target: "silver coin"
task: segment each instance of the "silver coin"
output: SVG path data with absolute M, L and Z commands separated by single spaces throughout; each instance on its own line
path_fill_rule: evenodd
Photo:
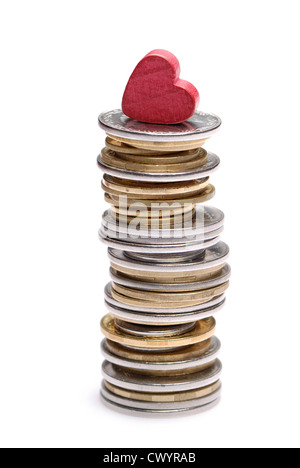
M 222 124 L 221 120 L 218 116 L 198 111 L 187 121 L 183 123 L 175 125 L 161 125 L 138 122 L 127 117 L 119 108 L 105 113 L 101 113 L 98 119 L 100 127 L 106 132 L 113 136 L 124 137 L 128 139 L 147 141 L 166 142 L 185 141 L 205 139 L 216 133 Z
M 162 411 L 145 410 L 123 406 L 112 402 L 108 400 L 101 395 L 102 402 L 108 409 L 113 410 L 121 415 L 132 416 L 136 417 L 156 419 L 159 418 L 164 418 L 168 417 L 168 419 L 173 418 L 183 417 L 187 415 L 195 415 L 203 413 L 210 410 L 214 408 L 218 405 L 220 401 L 220 397 L 211 403 L 197 408 L 191 408 L 187 409 Z
M 225 265 L 217 274 L 214 278 L 207 280 L 197 282 L 193 283 L 171 283 L 167 284 L 157 283 L 150 283 L 132 279 L 128 279 L 118 272 L 113 270 L 111 267 L 110 271 L 110 276 L 113 282 L 131 288 L 135 289 L 152 291 L 171 292 L 177 292 L 192 291 L 208 289 L 218 286 L 226 282 L 230 279 L 231 273 L 231 269 L 229 264 L 225 264 Z
M 194 232 L 191 236 L 187 236 L 183 235 L 181 237 L 175 236 L 165 237 L 153 237 L 150 230 L 148 237 L 140 236 L 136 230 L 129 233 L 120 233 L 105 227 L 103 225 L 99 231 L 99 238 L 104 237 L 109 239 L 118 240 L 134 244 L 139 244 L 145 246 L 153 245 L 153 246 L 184 245 L 195 244 L 193 243 L 199 242 L 199 244 L 207 242 L 217 238 L 221 235 L 224 229 L 223 226 L 216 230 L 204 233 L 199 230 L 198 233 L 195 229 Z M 181 232 L 184 234 L 184 231 Z
M 219 243 L 207 249 L 199 255 L 200 258 L 195 257 L 189 261 L 185 262 L 169 263 L 155 263 L 154 257 L 152 262 L 133 259 L 124 253 L 124 251 L 108 248 L 108 256 L 110 261 L 120 266 L 143 271 L 160 272 L 181 272 L 185 272 L 202 270 L 221 265 L 221 264 L 225 263 L 229 255 L 229 247 L 223 242 L 219 242 Z
M 106 340 L 103 340 L 101 344 L 101 351 L 104 357 L 108 362 L 125 368 L 149 371 L 171 371 L 184 370 L 205 365 L 216 360 L 220 352 L 221 346 L 219 339 L 214 336 L 211 340 L 211 342 L 207 350 L 203 352 L 203 354 L 198 357 L 192 357 L 194 358 L 187 357 L 187 359 L 183 361 L 169 362 L 161 362 L 135 361 L 119 357 L 112 353 L 107 346 Z
M 171 264 L 186 263 L 195 261 L 199 261 L 204 259 L 205 250 L 196 250 L 198 251 L 174 253 L 171 257 L 169 254 L 165 254 L 145 253 L 132 252 L 124 251 L 124 256 L 134 261 L 141 262 L 149 262 L 155 264 L 166 264 L 164 263 Z
M 158 325 L 160 326 L 138 324 L 130 322 L 117 318 L 115 321 L 115 328 L 124 333 L 136 336 L 151 337 L 155 337 L 160 336 L 167 337 L 178 336 L 189 332 L 195 328 L 196 322 L 189 323 L 185 324 L 180 324 L 172 325 L 174 324 L 166 325 Z
M 224 295 L 218 297 L 218 303 L 212 306 L 201 309 L 191 312 L 174 313 L 174 311 L 179 309 L 173 309 L 172 312 L 163 313 L 157 312 L 151 312 L 135 311 L 132 309 L 128 309 L 122 308 L 105 301 L 106 308 L 114 317 L 135 323 L 146 325 L 164 325 L 189 323 L 192 321 L 196 321 L 215 316 L 219 312 L 223 309 L 226 300 Z M 220 301 L 220 297 L 224 299 Z M 162 309 L 155 309 L 156 311 Z M 208 303 L 204 304 L 207 306 Z
M 208 153 L 206 163 L 199 167 L 198 169 L 194 169 L 183 173 L 148 173 L 125 170 L 126 169 L 117 169 L 102 162 L 101 154 L 98 156 L 97 161 L 98 165 L 102 171 L 109 175 L 123 179 L 136 180 L 140 182 L 180 182 L 199 179 L 208 177 L 217 169 L 220 164 L 220 160 L 219 157 L 212 153 Z
M 144 411 L 162 412 L 186 410 L 202 407 L 214 402 L 220 397 L 221 393 L 221 388 L 210 395 L 200 398 L 187 401 L 177 402 L 164 403 L 154 402 L 149 402 L 139 401 L 121 397 L 114 394 L 108 390 L 106 388 L 103 383 L 101 391 L 102 397 L 107 400 L 114 404 Z
M 129 242 L 128 240 L 114 239 L 108 237 L 106 233 L 101 230 L 99 232 L 99 239 L 107 246 L 112 249 L 118 249 L 122 251 L 126 250 L 128 252 L 151 253 L 155 253 L 159 254 L 163 253 L 167 254 L 193 251 L 204 250 L 217 244 L 220 240 L 219 236 L 213 239 L 192 241 L 188 240 L 184 243 L 172 244 L 151 244 L 145 244 L 134 242 Z
M 157 239 L 165 237 L 166 233 L 172 238 L 191 237 L 199 235 L 202 233 L 208 233 L 216 231 L 224 227 L 224 214 L 221 210 L 208 206 L 197 206 L 195 216 L 190 222 L 181 219 L 173 225 L 175 226 L 170 228 L 167 226 L 160 229 L 156 228 L 141 227 L 138 232 L 138 236 L 147 238 L 151 236 Z M 112 231 L 132 235 L 137 234 L 136 228 L 126 222 L 119 221 L 111 210 L 107 210 L 103 215 L 102 220 L 102 226 Z
M 159 315 L 170 314 L 174 314 L 179 315 L 191 313 L 196 312 L 205 312 L 204 309 L 208 309 L 215 306 L 220 304 L 225 298 L 225 293 L 212 300 L 199 305 L 179 308 L 163 308 L 165 309 L 150 307 L 142 307 L 130 306 L 130 310 L 134 312 L 153 314 Z M 128 310 L 128 305 L 122 303 L 114 299 L 111 294 L 111 282 L 105 288 L 104 295 L 105 293 L 105 300 L 108 305 L 117 307 L 118 308 Z M 212 314 L 208 315 L 211 316 Z
M 102 369 L 103 378 L 108 382 L 118 387 L 139 392 L 154 393 L 169 393 L 193 390 L 205 387 L 217 382 L 220 378 L 222 370 L 222 363 L 217 359 L 210 367 L 202 371 L 189 374 L 183 372 L 181 376 L 167 375 L 162 376 L 156 375 L 148 375 L 136 374 L 115 365 L 107 361 L 104 361 Z

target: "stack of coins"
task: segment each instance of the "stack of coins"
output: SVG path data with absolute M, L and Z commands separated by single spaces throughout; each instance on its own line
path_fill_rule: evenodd
M 106 338 L 100 345 L 105 359 L 102 369 L 104 379 L 101 391 L 102 398 L 108 406 L 128 411 L 151 413 L 171 413 L 192 412 L 207 409 L 219 402 L 221 387 L 220 378 L 222 366 L 218 358 L 221 342 L 214 336 L 216 325 L 214 316 L 224 306 L 230 275 L 230 266 L 226 263 L 229 253 L 228 246 L 219 240 L 224 226 L 224 215 L 220 210 L 202 204 L 214 197 L 215 190 L 208 177 L 219 167 L 219 157 L 203 149 L 204 143 L 222 126 L 218 116 L 198 112 L 188 121 L 182 124 L 169 126 L 140 123 L 129 119 L 119 109 L 99 115 L 99 125 L 107 133 L 106 144 L 98 158 L 98 165 L 104 172 L 102 184 L 110 209 L 104 213 L 99 236 L 108 247 L 111 282 L 105 287 L 105 303 L 109 313 L 102 319 L 101 328 Z

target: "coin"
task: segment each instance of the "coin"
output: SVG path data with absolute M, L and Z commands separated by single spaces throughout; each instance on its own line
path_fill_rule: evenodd
M 145 376 L 117 366 L 106 361 L 103 362 L 102 371 L 104 380 L 118 387 L 139 392 L 156 393 L 166 393 L 186 391 L 202 388 L 215 383 L 220 379 L 222 368 L 221 362 L 218 359 L 213 362 L 211 366 L 203 371 L 189 374 L 186 374 L 184 369 L 180 376 L 170 376 L 166 375 L 162 376 L 153 375 L 153 376 L 147 374 Z
M 201 249 L 206 249 L 218 243 L 220 239 L 219 240 L 219 236 L 215 238 L 206 240 L 187 241 L 186 243 L 154 244 L 143 244 L 135 242 L 128 242 L 128 240 L 112 239 L 105 234 L 101 229 L 99 232 L 99 237 L 102 242 L 110 248 L 115 249 L 125 250 L 128 252 L 134 252 L 160 254 L 168 254 L 172 253 L 198 251 Z
M 156 236 L 149 232 L 148 236 L 140 233 L 140 230 L 132 227 L 128 228 L 128 231 L 119 233 L 118 230 L 114 230 L 108 229 L 102 225 L 99 231 L 99 235 L 100 239 L 107 240 L 107 246 L 110 240 L 121 241 L 121 244 L 112 245 L 109 247 L 121 248 L 121 250 L 125 250 L 122 246 L 124 242 L 128 243 L 129 247 L 133 245 L 140 246 L 141 250 L 139 249 L 141 253 L 146 253 L 145 247 L 153 246 L 154 247 L 172 246 L 176 245 L 181 246 L 185 246 L 184 252 L 192 251 L 201 249 L 202 250 L 217 243 L 219 237 L 225 229 L 222 227 L 215 231 L 204 233 L 200 230 L 189 231 L 185 231 L 185 229 L 176 229 L 176 233 L 171 227 L 167 238 L 167 229 L 163 236 Z M 198 246 L 195 248 L 188 249 L 189 245 Z M 155 254 L 154 250 L 148 253 Z M 130 250 L 137 252 L 135 248 Z M 213 239 L 215 241 L 210 243 Z
M 154 140 L 150 140 L 149 138 L 142 140 L 128 139 L 128 137 L 125 133 L 123 137 L 111 135 L 111 130 L 107 127 L 106 131 L 107 137 L 113 138 L 121 143 L 131 146 L 133 146 L 144 151 L 151 151 L 159 153 L 163 152 L 166 153 L 172 153 L 175 151 L 186 151 L 200 148 L 205 144 L 209 137 L 199 140 L 174 141 L 158 142 Z M 129 136 L 132 138 L 132 135 Z
M 172 273 L 197 271 L 221 265 L 225 263 L 229 255 L 229 247 L 223 242 L 219 242 L 219 243 L 207 249 L 204 253 L 202 251 L 199 255 L 188 261 L 182 261 L 178 260 L 178 262 L 170 264 L 165 259 L 163 263 L 155 262 L 155 258 L 153 261 L 145 261 L 134 259 L 127 254 L 126 256 L 122 251 L 115 249 L 108 249 L 108 256 L 110 261 L 115 265 L 132 269 L 137 270 L 156 272 L 165 272 Z
M 114 270 L 134 278 L 139 281 L 143 282 L 152 283 L 159 283 L 164 285 L 173 284 L 175 285 L 190 284 L 197 282 L 207 281 L 216 277 L 220 271 L 227 264 L 222 264 L 218 266 L 197 271 L 190 272 L 185 272 L 184 276 L 181 271 L 173 274 L 162 272 L 155 272 L 141 271 L 116 265 L 112 262 L 110 267 Z
M 112 280 L 116 283 L 131 288 L 144 290 L 159 291 L 175 292 L 186 291 L 194 291 L 204 289 L 209 289 L 224 283 L 230 279 L 231 271 L 230 265 L 226 264 L 218 273 L 213 279 L 203 281 L 199 281 L 190 283 L 181 283 L 183 284 L 173 283 L 163 284 L 157 281 L 156 283 L 151 282 L 139 281 L 139 279 L 125 275 L 112 268 L 110 270 L 110 275 Z
M 160 336 L 154 337 L 144 337 L 134 336 L 124 332 L 119 331 L 115 326 L 115 322 L 112 316 L 108 314 L 101 320 L 101 329 L 103 334 L 110 340 L 124 345 L 147 349 L 168 348 L 186 346 L 204 341 L 210 338 L 214 333 L 216 326 L 215 320 L 212 318 L 205 319 L 196 323 L 196 325 L 193 330 L 182 335 L 171 337 L 167 337 L 165 338 Z
M 133 214 L 131 210 L 126 210 L 126 213 L 120 214 L 116 213 L 116 209 L 113 207 L 109 210 L 116 219 L 118 227 L 122 228 L 126 225 L 125 229 L 131 229 L 137 226 L 137 216 L 138 218 L 138 222 L 141 229 L 141 236 L 146 234 L 146 238 L 149 234 L 150 228 L 152 237 L 160 237 L 160 232 L 162 236 L 168 230 L 172 236 L 172 231 L 177 229 L 182 230 L 183 226 L 188 230 L 189 225 L 193 225 L 194 219 L 196 215 L 195 207 L 189 207 L 183 214 L 182 210 L 177 214 L 169 216 L 169 212 L 164 213 L 163 211 L 152 216 L 151 211 L 149 216 L 149 211 L 141 216 L 136 212 L 134 216 L 130 216 Z
M 147 325 L 183 324 L 204 319 L 209 317 L 213 317 L 222 310 L 225 304 L 225 298 L 223 294 L 214 300 L 204 304 L 206 307 L 200 309 L 201 305 L 190 309 L 197 309 L 190 312 L 175 312 L 179 309 L 167 309 L 150 309 L 143 307 L 133 309 L 132 305 L 130 309 L 126 308 L 126 305 L 119 303 L 116 300 L 114 305 L 112 302 L 105 301 L 106 308 L 113 317 L 118 318 L 133 323 Z
M 100 154 L 97 159 L 98 166 L 107 174 L 111 176 L 123 179 L 135 180 L 142 182 L 179 182 L 199 179 L 208 177 L 217 169 L 220 163 L 220 159 L 215 154 L 208 152 L 207 156 L 207 160 L 205 164 L 201 165 L 195 169 L 192 169 L 178 173 L 174 173 L 158 172 L 154 173 L 148 172 L 141 172 L 125 169 L 117 168 L 109 163 L 104 163 Z
M 139 148 L 135 148 L 131 146 L 126 145 L 121 142 L 115 141 L 116 146 L 110 144 L 108 146 L 106 143 L 106 148 L 108 149 L 125 161 L 135 162 L 136 163 L 138 162 L 146 165 L 150 164 L 159 165 L 185 163 L 192 161 L 196 158 L 205 162 L 207 154 L 206 150 L 202 148 L 196 148 L 191 150 L 172 152 L 158 152 L 146 150 Z M 118 144 L 122 146 L 117 146 Z
M 125 293 L 125 288 L 123 288 L 124 294 L 122 294 L 115 289 L 121 287 L 115 284 L 111 291 L 112 297 L 117 301 L 127 306 L 132 306 L 140 308 L 152 306 L 159 310 L 168 309 L 172 308 L 177 309 L 183 307 L 195 306 L 196 307 L 206 303 L 215 297 L 217 297 L 225 292 L 229 286 L 229 282 L 211 289 L 195 293 L 196 292 L 182 293 L 173 293 L 178 295 L 178 298 L 170 293 L 158 294 L 141 291 L 141 298 L 133 297 L 135 291 L 127 289 L 127 296 Z
M 168 415 L 168 418 L 189 415 L 194 415 L 198 414 L 203 413 L 210 410 L 219 404 L 220 397 L 210 403 L 203 405 L 194 407 L 191 404 L 191 408 L 184 408 L 164 410 L 153 410 L 137 408 L 133 406 L 124 406 L 115 402 L 113 402 L 106 398 L 100 393 L 103 404 L 108 408 L 117 412 L 123 415 L 136 416 L 134 417 L 140 416 L 144 418 L 147 417 L 151 418 L 155 416 L 164 418 Z
M 150 369 L 147 365 L 143 366 L 143 368 L 139 368 L 139 366 L 130 367 L 131 361 L 124 360 L 116 358 L 116 359 L 109 353 L 105 353 L 109 359 L 107 360 L 112 363 L 114 362 L 118 362 L 122 363 L 117 365 L 125 370 L 127 369 L 131 372 L 137 374 L 141 374 L 145 377 L 148 376 L 154 377 L 152 376 L 163 376 L 167 375 L 170 377 L 181 376 L 183 371 L 182 369 L 176 369 L 174 365 L 172 368 L 165 365 L 163 370 L 155 369 Z M 201 363 L 196 366 L 192 366 L 190 367 L 186 365 L 186 367 L 184 370 L 185 374 L 190 374 L 199 372 L 211 367 L 214 361 L 212 360 L 207 363 Z
M 103 190 L 113 195 L 125 195 L 132 198 L 136 197 L 150 199 L 162 198 L 166 199 L 171 198 L 179 198 L 183 196 L 196 195 L 205 188 L 206 188 L 209 182 L 209 178 L 202 179 L 183 182 L 165 183 L 161 184 L 157 183 L 143 183 L 143 184 L 128 180 L 115 178 L 105 174 L 103 178 L 102 185 Z
M 132 217 L 136 218 L 138 216 L 139 220 L 145 219 L 145 223 L 157 223 L 157 225 L 168 223 L 172 223 L 172 219 L 179 219 L 183 216 L 189 215 L 193 215 L 195 212 L 195 205 L 189 203 L 181 205 L 176 203 L 174 206 L 166 205 L 158 206 L 157 209 L 154 206 L 149 208 L 142 203 L 132 204 L 130 207 L 122 206 L 122 204 L 117 203 L 111 205 L 111 211 L 122 217 Z M 111 200 L 108 200 L 108 203 L 111 203 Z
M 142 401 L 134 400 L 118 396 L 114 393 L 110 392 L 104 385 L 101 391 L 102 397 L 109 401 L 113 404 L 117 404 L 122 406 L 126 406 L 136 410 L 157 412 L 180 411 L 189 410 L 192 408 L 206 407 L 204 406 L 214 402 L 220 398 L 221 388 L 211 394 L 194 400 L 176 402 L 164 403 Z
M 136 172 L 155 173 L 168 173 L 172 174 L 184 172 L 198 168 L 205 164 L 207 161 L 207 152 L 201 148 L 195 153 L 194 158 L 189 161 L 181 162 L 181 161 L 164 163 L 158 158 L 152 157 L 152 164 L 140 158 L 135 161 L 130 160 L 129 156 L 121 157 L 116 153 L 106 147 L 102 149 L 101 156 L 101 162 L 117 169 Z M 181 159 L 179 155 L 177 159 Z
M 161 326 L 147 326 L 124 321 L 119 319 L 115 319 L 115 325 L 118 330 L 122 332 L 130 334 L 136 336 L 140 336 L 147 337 L 145 336 L 154 337 L 161 336 L 165 337 L 182 335 L 190 331 L 195 327 L 196 323 L 194 322 L 186 324 Z
M 148 237 L 151 233 L 151 237 L 156 238 L 164 236 L 166 232 L 171 237 L 174 233 L 174 237 L 183 237 L 182 234 L 186 237 L 191 236 L 196 236 L 202 233 L 206 233 L 218 230 L 224 226 L 224 214 L 221 210 L 203 205 L 197 207 L 194 217 L 180 217 L 176 222 L 165 225 L 161 224 L 160 228 L 151 226 L 151 221 L 144 224 L 142 223 L 138 226 L 134 222 L 132 229 L 133 231 L 133 227 L 139 227 L 139 232 L 140 236 Z M 115 214 L 110 210 L 108 210 L 103 214 L 102 221 L 102 226 L 113 231 L 114 230 L 120 233 L 129 233 L 131 227 L 130 223 L 132 219 L 128 217 L 126 218 L 117 218 Z
M 184 303 L 201 301 L 200 303 L 204 302 L 222 294 L 226 291 L 229 285 L 229 281 L 209 289 L 183 291 L 176 291 L 168 292 L 167 290 L 161 291 L 141 290 L 128 287 L 116 283 L 112 283 L 112 294 L 114 298 L 114 292 L 126 297 L 136 299 L 144 302 L 159 303 L 162 308 L 169 303 L 180 302 Z
M 196 243 L 202 249 L 209 246 L 206 242 L 219 237 L 225 229 L 222 227 L 215 231 L 211 231 L 206 233 L 202 232 L 201 228 L 198 230 L 188 231 L 189 235 L 186 235 L 186 232 L 184 228 L 180 230 L 178 229 L 174 233 L 174 229 L 170 229 L 168 238 L 166 229 L 164 236 L 152 236 L 152 232 L 150 231 L 148 236 L 140 235 L 140 230 L 131 228 L 124 232 L 119 233 L 118 230 L 112 230 L 102 225 L 98 235 L 109 241 L 110 239 L 123 242 L 127 242 L 129 245 L 133 244 L 137 244 L 141 246 L 141 248 L 151 246 L 159 246 L 161 247 L 170 245 L 187 246 L 191 244 L 195 245 Z M 141 252 L 146 252 L 142 248 Z M 188 251 L 188 248 L 183 250 Z M 213 242 L 217 243 L 218 241 Z
M 155 351 L 151 349 L 142 350 L 141 348 L 135 349 L 132 347 L 125 346 L 109 340 L 105 338 L 102 343 L 105 343 L 105 348 L 111 353 L 118 357 L 133 361 L 143 362 L 153 366 L 164 364 L 172 365 L 173 364 L 177 366 L 178 362 L 183 362 L 187 360 L 199 359 L 199 357 L 204 355 L 211 348 L 219 348 L 217 337 L 213 336 L 213 337 L 205 341 L 185 347 L 169 349 L 163 349 Z M 216 343 L 212 344 L 213 340 Z M 153 370 L 155 370 L 155 366 Z
M 101 350 L 105 359 L 113 364 L 131 369 L 154 371 L 175 371 L 196 368 L 210 363 L 216 360 L 219 354 L 221 346 L 220 341 L 215 337 L 212 338 L 206 342 L 197 344 L 190 347 L 177 350 L 160 352 L 149 352 L 137 351 L 117 344 L 108 340 L 103 340 L 101 344 Z
M 198 111 L 187 121 L 181 124 L 173 125 L 160 125 L 143 123 L 132 120 L 125 116 L 121 110 L 117 109 L 99 115 L 99 124 L 105 131 L 109 128 L 110 133 L 117 136 L 121 134 L 121 136 L 130 134 L 132 139 L 139 140 L 143 140 L 148 139 L 156 141 L 180 141 L 205 138 L 215 133 L 220 127 L 222 123 L 220 118 L 215 115 Z
M 146 262 L 150 261 L 154 264 L 163 264 L 168 263 L 169 265 L 174 264 L 186 262 L 191 262 L 195 260 L 203 260 L 206 251 L 200 250 L 189 252 L 190 251 L 182 252 L 178 252 L 171 256 L 167 254 L 148 253 L 144 252 L 143 253 L 124 251 L 125 257 L 137 262 Z
M 131 146 L 117 139 L 108 136 L 105 141 L 105 146 L 113 151 L 118 152 L 118 154 L 128 154 L 146 157 L 148 156 L 167 155 L 171 154 L 171 152 L 165 151 L 163 150 L 160 152 L 153 150 L 148 150 Z
M 160 211 L 164 211 L 172 212 L 172 205 L 180 206 L 184 207 L 184 205 L 189 204 L 190 206 L 205 202 L 210 200 L 214 197 L 215 193 L 215 189 L 212 184 L 208 184 L 196 195 L 186 196 L 186 198 L 164 199 L 147 199 L 141 198 L 140 199 L 138 195 L 135 200 L 127 196 L 127 207 L 130 207 L 133 203 L 137 202 L 137 203 L 141 202 L 143 204 L 143 208 L 146 207 L 152 209 L 152 215 L 154 210 Z M 108 189 L 105 193 L 105 201 L 110 204 L 118 207 L 122 206 L 122 199 L 120 199 L 121 195 L 116 191 L 114 195 L 112 190 Z M 134 207 L 135 211 L 137 209 L 135 205 Z
M 131 391 L 117 387 L 109 383 L 104 381 L 104 384 L 107 390 L 116 395 L 121 397 L 130 399 L 132 400 L 149 402 L 166 403 L 188 401 L 204 397 L 212 394 L 221 389 L 221 382 L 219 381 L 213 384 L 206 387 L 185 392 L 167 393 L 163 394 L 155 393 L 147 393 Z
M 174 314 L 179 317 L 181 315 L 195 312 L 199 313 L 204 311 L 204 309 L 209 309 L 209 308 L 221 303 L 225 298 L 224 294 L 223 294 L 211 300 L 201 304 L 191 305 L 185 306 L 181 304 L 180 307 L 174 308 L 172 304 L 169 308 L 159 309 L 156 304 L 149 305 L 145 303 L 142 305 L 131 305 L 129 310 L 143 313 L 154 314 L 158 316 L 165 314 Z M 128 305 L 122 302 L 117 299 L 113 298 L 111 290 L 111 284 L 109 283 L 105 288 L 105 301 L 110 305 L 115 306 L 122 309 L 128 310 Z M 212 314 L 208 315 L 211 316 Z

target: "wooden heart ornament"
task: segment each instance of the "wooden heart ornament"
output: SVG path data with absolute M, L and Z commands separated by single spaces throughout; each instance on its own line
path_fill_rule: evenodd
M 126 87 L 123 98 L 122 105 L 123 113 L 132 119 L 143 122 L 158 124 L 176 124 L 181 123 L 189 119 L 195 112 L 200 100 L 199 94 L 196 88 L 190 82 L 179 79 L 180 73 L 180 64 L 176 57 L 171 53 L 165 50 L 154 50 L 145 56 L 139 63 L 133 72 Z

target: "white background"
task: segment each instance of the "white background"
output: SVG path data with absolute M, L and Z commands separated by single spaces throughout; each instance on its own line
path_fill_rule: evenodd
M 295 0 L 159 1 L 16 1 L 1 1 L 0 12 L 1 81 L 0 94 L 1 287 L 0 368 L 0 444 L 7 447 L 168 447 L 172 448 L 211 447 L 299 447 L 300 388 L 299 373 L 299 174 L 299 2 Z M 106 250 L 96 237 L 104 204 L 96 158 L 104 142 L 104 133 L 97 127 L 97 116 L 102 111 L 119 107 L 125 86 L 134 67 L 143 56 L 154 48 L 167 48 L 180 58 L 183 79 L 191 81 L 201 92 L 200 109 L 221 115 L 224 129 L 205 146 L 222 157 L 222 166 L 212 179 L 218 192 L 213 204 L 223 209 L 227 215 L 224 239 L 231 245 L 233 274 L 227 306 L 218 317 L 218 335 L 223 342 L 224 386 L 222 403 L 212 411 L 201 415 L 169 420 L 153 420 L 122 416 L 104 408 L 99 401 L 100 371 L 100 318 L 104 315 L 103 288 L 109 276 Z

